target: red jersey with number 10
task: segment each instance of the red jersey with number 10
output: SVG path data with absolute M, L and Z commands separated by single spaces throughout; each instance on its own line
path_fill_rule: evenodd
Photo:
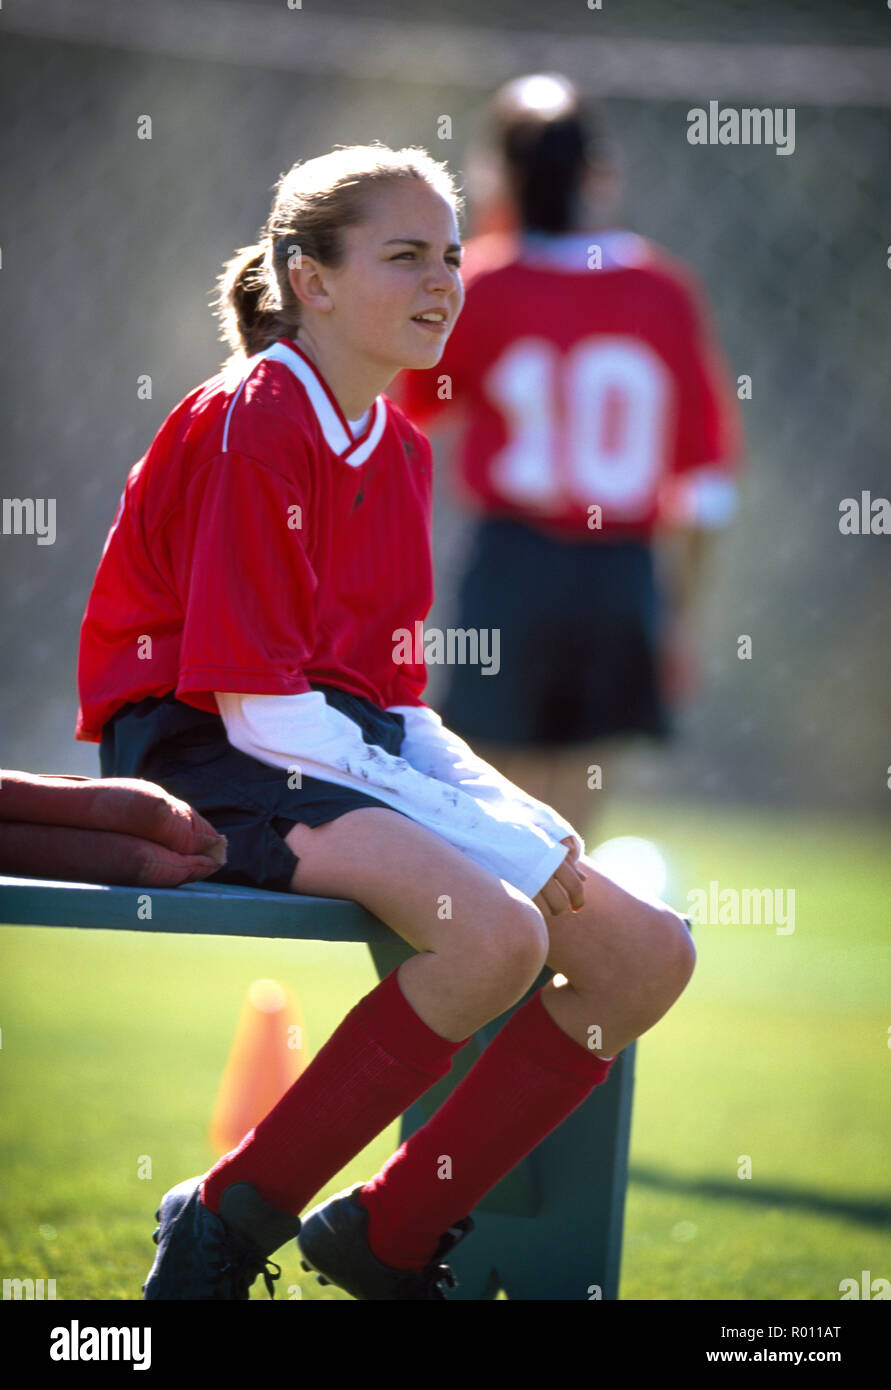
M 436 368 L 401 373 L 394 394 L 414 421 L 425 425 L 451 402 L 466 407 L 457 493 L 473 511 L 528 520 L 558 535 L 600 538 L 632 534 L 647 537 L 661 521 L 685 521 L 708 526 L 723 525 L 734 508 L 733 474 L 742 442 L 737 401 L 692 274 L 650 242 L 632 233 L 616 230 L 567 235 L 480 238 L 479 255 L 470 241 L 466 303 Z

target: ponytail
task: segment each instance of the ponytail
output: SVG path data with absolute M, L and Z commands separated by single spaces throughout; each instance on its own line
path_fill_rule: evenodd
M 584 133 L 576 120 L 542 123 L 534 127 L 516 125 L 505 135 L 504 150 L 511 188 L 517 204 L 522 225 L 531 231 L 561 233 L 569 230 L 574 224 L 586 154 Z
M 286 313 L 274 292 L 275 280 L 270 284 L 270 246 L 269 241 L 241 249 L 226 263 L 218 282 L 218 316 L 221 322 L 221 333 L 236 359 L 249 357 L 271 345 L 280 336 L 295 331 L 299 323 L 299 313 Z

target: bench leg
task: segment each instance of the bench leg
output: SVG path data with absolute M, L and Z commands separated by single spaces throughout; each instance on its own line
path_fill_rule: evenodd
M 493 1188 L 474 1209 L 475 1232 L 448 1257 L 460 1284 L 447 1297 L 472 1301 L 493 1299 L 502 1287 L 509 1298 L 547 1300 L 617 1299 L 618 1293 L 631 1120 L 636 1043 L 622 1051 L 605 1083 Z M 513 1012 L 513 1008 L 476 1033 L 470 1043 L 457 1054 L 451 1072 L 409 1108 L 402 1120 L 401 1141 L 427 1122 L 467 1072 Z M 399 941 L 369 948 L 381 980 L 414 953 L 409 946 Z M 554 975 L 547 968 L 514 1008 L 519 1008 Z

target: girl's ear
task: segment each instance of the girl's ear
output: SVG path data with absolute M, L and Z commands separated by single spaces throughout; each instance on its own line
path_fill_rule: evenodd
M 302 305 L 323 312 L 329 312 L 333 307 L 333 301 L 330 294 L 325 269 L 313 258 L 298 253 L 294 258 L 294 263 L 289 267 L 288 278 L 295 296 Z

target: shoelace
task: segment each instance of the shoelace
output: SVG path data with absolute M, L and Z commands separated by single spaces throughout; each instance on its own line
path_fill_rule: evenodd
M 427 1297 L 432 1299 L 434 1290 L 444 1283 L 450 1288 L 458 1287 L 458 1281 L 452 1269 L 448 1264 L 441 1263 L 430 1267 L 424 1273 Z
M 451 1289 L 459 1286 L 459 1282 L 451 1266 L 443 1262 L 437 1262 L 440 1256 L 449 1252 L 467 1235 L 474 1230 L 475 1224 L 472 1218 L 468 1216 L 444 1233 L 430 1266 L 423 1272 L 426 1296 L 430 1298 L 434 1297 L 434 1290 L 444 1283 Z
M 261 1272 L 268 1292 L 271 1299 L 275 1299 L 274 1281 L 280 1279 L 282 1271 L 280 1266 L 274 1263 L 270 1258 L 265 1261 Z M 270 1266 L 276 1273 L 270 1273 Z
M 281 1267 L 269 1258 L 249 1249 L 239 1250 L 230 1246 L 230 1257 L 223 1267 L 223 1272 L 230 1272 L 233 1280 L 238 1286 L 245 1282 L 249 1285 L 258 1273 L 262 1273 L 265 1285 L 270 1298 L 275 1299 L 274 1282 L 281 1277 Z

